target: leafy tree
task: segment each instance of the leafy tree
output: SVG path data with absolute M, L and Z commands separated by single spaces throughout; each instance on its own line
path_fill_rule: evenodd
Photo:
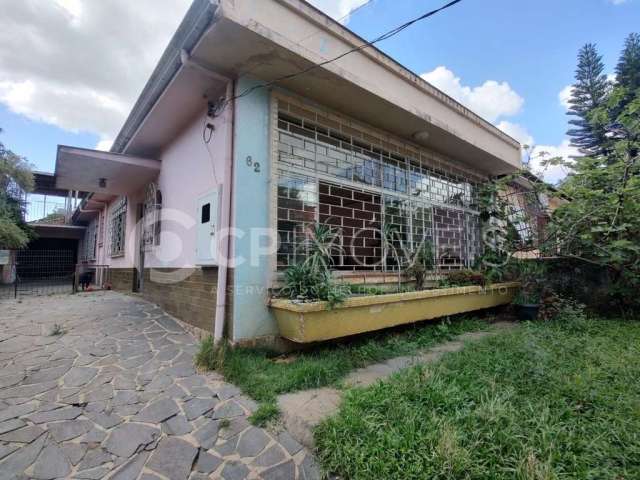
M 33 187 L 33 175 L 31 171 L 31 165 L 22 157 L 17 155 L 7 148 L 0 141 L 0 248 L 11 249 L 17 249 L 25 247 L 32 235 L 31 229 L 24 222 L 25 205 L 23 197 L 25 192 L 30 191 Z
M 633 92 L 640 88 L 640 33 L 631 33 L 625 41 L 625 45 L 616 68 L 616 80 L 618 85 L 624 87 Z
M 609 276 L 612 289 L 610 301 L 621 305 L 640 307 L 640 300 L 637 295 L 640 285 L 640 90 L 629 99 L 627 88 L 618 85 L 609 95 L 607 101 L 593 112 L 594 123 L 599 127 L 607 126 L 609 133 L 605 142 L 606 155 L 580 157 L 567 166 L 573 170 L 562 186 L 562 190 L 571 200 L 560 207 L 554 214 L 550 228 L 556 241 L 550 250 L 564 256 L 578 259 L 604 268 Z
M 584 155 L 591 155 L 600 153 L 605 134 L 603 129 L 594 127 L 590 117 L 594 110 L 602 106 L 606 99 L 609 88 L 609 83 L 604 72 L 604 66 L 601 55 L 599 55 L 594 44 L 586 44 L 578 53 L 578 63 L 571 97 L 569 101 L 570 107 L 568 115 L 575 117 L 569 121 L 570 127 L 567 134 L 571 139 L 572 145 L 578 148 Z

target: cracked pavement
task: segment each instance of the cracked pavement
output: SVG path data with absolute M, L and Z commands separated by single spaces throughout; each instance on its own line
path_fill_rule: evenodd
M 246 419 L 258 406 L 216 373 L 198 373 L 192 365 L 198 342 L 156 305 L 110 291 L 69 296 L 36 297 L 0 303 L 0 480 L 73 478 L 78 479 L 199 479 L 212 478 L 228 480 L 253 479 L 320 479 L 320 474 L 312 456 L 285 431 L 273 432 L 251 426 Z M 62 328 L 62 335 L 52 335 L 56 324 Z

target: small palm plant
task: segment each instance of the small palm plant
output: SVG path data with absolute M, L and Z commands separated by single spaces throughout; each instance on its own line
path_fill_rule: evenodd
M 337 284 L 332 281 L 330 268 L 332 263 L 332 257 L 335 253 L 340 251 L 339 241 L 340 239 L 339 230 L 327 224 L 318 224 L 310 227 L 308 237 L 301 246 L 306 259 L 301 263 L 292 265 L 285 271 L 284 286 L 280 293 L 293 300 L 308 301 L 320 300 L 327 301 L 330 309 L 341 303 L 350 293 L 346 286 Z

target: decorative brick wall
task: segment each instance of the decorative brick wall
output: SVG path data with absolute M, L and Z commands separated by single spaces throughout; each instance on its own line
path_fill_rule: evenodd
M 218 272 L 217 268 L 177 269 L 144 269 L 144 282 L 142 296 L 147 300 L 158 305 L 164 310 L 184 322 L 200 329 L 213 333 L 216 303 L 216 295 Z M 161 279 L 153 278 L 152 273 L 161 275 Z

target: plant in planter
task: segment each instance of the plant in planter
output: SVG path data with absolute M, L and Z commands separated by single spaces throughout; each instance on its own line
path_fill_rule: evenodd
M 484 286 L 488 283 L 486 277 L 482 272 L 465 269 L 463 270 L 454 270 L 446 273 L 445 277 L 438 282 L 438 286 L 441 288 L 446 288 L 470 286 Z
M 415 289 L 420 290 L 424 289 L 424 285 L 427 273 L 433 271 L 435 265 L 432 244 L 429 242 L 425 242 L 418 247 L 418 249 L 411 256 L 412 260 L 410 266 L 406 269 L 406 274 L 414 278 L 415 282 Z
M 520 317 L 524 319 L 531 320 L 537 319 L 541 303 L 544 293 L 544 287 L 545 269 L 543 264 L 535 260 L 524 260 L 519 263 L 519 281 L 521 285 L 520 289 L 513 302 Z
M 305 260 L 301 263 L 290 266 L 284 273 L 284 286 L 280 291 L 280 295 L 290 299 L 302 302 L 327 301 L 330 309 L 341 303 L 350 295 L 350 289 L 345 285 L 338 284 L 333 281 L 330 270 L 332 252 L 336 249 L 338 234 L 331 226 L 324 224 L 311 226 L 309 237 L 303 246 L 305 250 Z

